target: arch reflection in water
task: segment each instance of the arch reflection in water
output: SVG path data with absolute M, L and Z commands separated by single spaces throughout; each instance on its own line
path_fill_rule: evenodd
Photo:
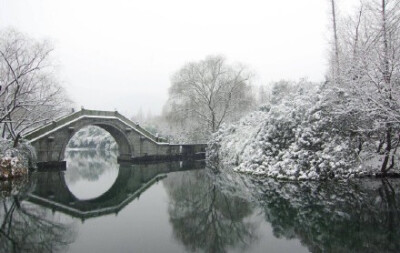
M 117 160 L 118 153 L 114 150 L 95 150 L 91 150 L 71 151 L 66 151 L 65 157 L 67 164 L 67 169 L 65 173 L 65 179 L 67 186 L 72 194 L 78 199 L 83 200 L 91 199 L 100 196 L 110 189 L 117 179 L 119 167 Z
M 101 195 L 97 197 L 85 200 L 79 199 L 71 192 L 67 185 L 64 172 L 59 172 L 37 173 L 37 185 L 35 189 L 29 196 L 29 201 L 38 204 L 83 220 L 88 218 L 100 216 L 113 213 L 117 213 L 154 183 L 163 178 L 170 172 L 189 170 L 204 168 L 204 162 L 179 162 L 137 165 L 125 164 L 119 164 L 118 174 L 113 185 L 105 192 Z

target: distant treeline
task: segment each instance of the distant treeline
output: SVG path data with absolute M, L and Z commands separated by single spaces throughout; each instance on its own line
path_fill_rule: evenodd
M 102 129 L 98 127 L 94 126 L 89 126 L 82 129 L 77 132 L 70 141 L 67 148 L 81 148 L 96 149 L 113 150 L 118 148 L 117 144 L 114 139 L 109 133 Z

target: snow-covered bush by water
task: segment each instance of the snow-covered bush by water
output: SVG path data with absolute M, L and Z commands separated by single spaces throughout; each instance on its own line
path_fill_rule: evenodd
M 22 176 L 27 175 L 30 167 L 33 167 L 34 159 L 35 159 L 34 154 L 32 147 L 25 143 L 20 143 L 17 148 L 13 148 L 13 142 L 9 140 L 4 139 L 0 139 L 0 180 L 9 179 Z
M 365 175 L 372 172 L 365 169 L 361 164 L 355 135 L 346 129 L 346 120 L 336 116 L 332 111 L 332 104 L 330 100 L 331 93 L 326 92 L 317 85 L 306 84 L 294 86 L 288 94 L 281 95 L 280 99 L 264 105 L 257 111 L 243 118 L 236 124 L 221 127 L 210 142 L 208 154 L 211 159 L 218 159 L 222 167 L 233 167 L 235 171 L 254 174 L 264 175 L 275 178 L 293 180 L 343 178 Z

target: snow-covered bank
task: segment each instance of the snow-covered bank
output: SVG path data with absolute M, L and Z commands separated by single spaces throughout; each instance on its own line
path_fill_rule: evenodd
M 12 141 L 7 140 L 3 139 L 0 139 L 0 180 L 10 179 L 12 178 L 24 176 L 28 174 L 30 167 L 33 167 L 34 154 L 33 149 L 30 145 L 23 143 L 19 144 L 17 148 L 14 148 Z
M 213 137 L 209 144 L 208 157 L 213 160 L 218 159 L 222 168 L 231 168 L 238 172 L 262 175 L 280 179 L 297 180 L 320 180 L 336 178 L 340 179 L 370 175 L 378 172 L 379 166 L 368 166 L 372 160 L 379 160 L 381 155 L 370 150 L 377 150 L 372 139 L 362 143 L 364 149 L 360 150 L 360 135 L 355 134 L 351 130 L 357 122 L 357 118 L 352 118 L 353 114 L 345 115 L 335 113 L 337 98 L 344 96 L 341 90 L 323 89 L 316 85 L 307 84 L 294 86 L 280 90 L 281 94 L 275 93 L 276 98 L 255 112 L 243 118 L 237 123 L 222 127 Z

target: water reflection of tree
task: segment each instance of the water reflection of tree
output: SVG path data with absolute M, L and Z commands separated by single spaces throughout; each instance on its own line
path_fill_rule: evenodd
M 15 196 L 0 199 L 0 220 L 1 224 L 0 231 L 0 252 L 51 252 L 65 250 L 67 245 L 73 241 L 74 233 L 70 225 L 65 225 L 60 221 L 55 221 L 49 210 L 24 202 L 20 202 L 19 197 Z
M 173 227 L 175 237 L 185 245 L 186 249 L 192 251 L 203 250 L 206 252 L 224 252 L 229 247 L 242 247 L 243 249 L 255 239 L 255 233 L 256 225 L 244 219 L 252 214 L 252 206 L 244 199 L 237 197 L 233 197 L 223 193 L 214 185 L 211 178 L 204 171 L 194 171 L 183 173 L 174 173 L 169 175 L 163 182 L 170 196 L 170 204 L 169 209 L 170 221 Z
M 84 151 L 67 151 L 65 159 L 66 159 L 68 168 L 66 175 L 67 181 L 72 184 L 82 179 L 90 181 L 94 181 L 98 180 L 100 176 L 104 173 L 109 170 L 118 170 L 117 157 L 117 151 L 113 150 L 112 151 L 104 150 L 86 150 Z
M 262 194 L 255 194 L 264 211 L 266 220 L 273 226 L 275 236 L 287 238 L 297 238 L 313 252 L 400 252 L 400 211 L 397 206 L 400 200 L 398 192 L 400 188 L 400 181 L 381 180 L 364 180 L 344 183 L 332 182 L 319 183 L 315 182 L 303 182 L 293 183 L 268 180 L 254 186 L 258 192 L 262 191 Z

